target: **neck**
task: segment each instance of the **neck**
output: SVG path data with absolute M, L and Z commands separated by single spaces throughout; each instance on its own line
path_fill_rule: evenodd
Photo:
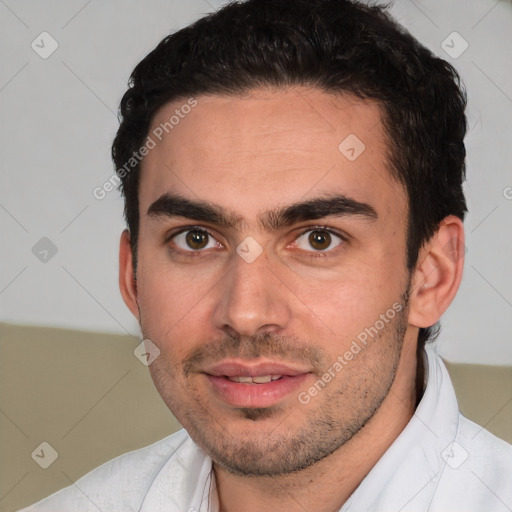
M 412 349 L 408 350 L 404 348 L 395 379 L 386 398 L 371 419 L 348 441 L 333 453 L 310 467 L 295 473 L 274 477 L 248 477 L 235 475 L 214 463 L 214 469 L 221 512 L 258 512 L 262 510 L 281 509 L 290 512 L 302 512 L 306 510 L 314 510 L 318 512 L 331 512 L 339 510 L 409 422 L 423 393 L 423 367 L 422 354 Z

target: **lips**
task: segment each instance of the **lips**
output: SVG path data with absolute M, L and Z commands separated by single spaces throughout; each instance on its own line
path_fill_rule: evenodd
M 222 362 L 217 364 L 210 369 L 206 369 L 205 373 L 215 376 L 235 377 L 239 376 L 246 377 L 258 377 L 271 375 L 284 376 L 294 376 L 309 373 L 309 369 L 290 366 L 280 362 L 262 361 L 251 363 L 231 360 Z
M 215 365 L 204 372 L 209 383 L 211 392 L 225 404 L 233 407 L 254 408 L 270 407 L 286 400 L 293 392 L 297 392 L 301 385 L 310 374 L 310 369 L 296 367 L 279 362 L 263 361 L 252 363 L 245 361 L 228 360 Z

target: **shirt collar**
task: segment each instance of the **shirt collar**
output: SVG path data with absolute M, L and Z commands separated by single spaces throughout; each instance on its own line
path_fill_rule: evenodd
M 187 433 L 183 430 L 183 440 L 169 457 L 166 462 L 155 476 L 140 508 L 140 512 L 154 512 L 158 511 L 173 512 L 218 512 L 218 504 L 215 499 L 216 494 L 210 491 L 216 487 L 212 467 L 212 461 L 193 441 Z
M 405 428 L 361 483 L 339 512 L 366 510 L 427 510 L 439 479 L 446 464 L 442 456 L 443 451 L 454 441 L 458 430 L 459 412 L 455 393 L 448 372 L 434 346 L 427 345 L 424 352 L 425 374 L 427 380 L 424 394 L 413 416 Z

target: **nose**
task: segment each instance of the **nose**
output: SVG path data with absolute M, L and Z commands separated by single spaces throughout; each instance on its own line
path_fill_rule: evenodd
M 237 254 L 234 254 L 232 264 L 226 276 L 218 286 L 217 292 L 218 296 L 213 314 L 213 319 L 215 327 L 234 337 L 247 336 L 255 336 L 265 332 L 280 333 L 289 325 L 291 314 L 290 306 L 287 301 L 285 287 L 276 275 L 277 271 L 270 268 L 269 261 L 265 254 L 260 255 L 256 260 L 249 263 Z

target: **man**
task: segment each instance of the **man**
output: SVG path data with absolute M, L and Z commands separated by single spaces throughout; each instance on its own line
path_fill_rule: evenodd
M 122 235 L 120 250 L 120 286 L 124 301 L 139 321 L 148 352 L 159 354 L 149 367 L 158 392 L 185 429 L 149 447 L 120 457 L 89 473 L 73 486 L 31 507 L 29 511 L 259 511 L 263 510 L 310 511 L 503 511 L 512 509 L 512 447 L 460 415 L 447 371 L 433 348 L 426 343 L 458 290 L 463 268 L 465 199 L 462 190 L 464 171 L 465 97 L 453 67 L 432 55 L 380 9 L 344 0 L 251 0 L 229 6 L 164 39 L 135 69 L 121 105 L 122 122 L 113 145 L 113 159 L 122 184 L 128 228 Z

